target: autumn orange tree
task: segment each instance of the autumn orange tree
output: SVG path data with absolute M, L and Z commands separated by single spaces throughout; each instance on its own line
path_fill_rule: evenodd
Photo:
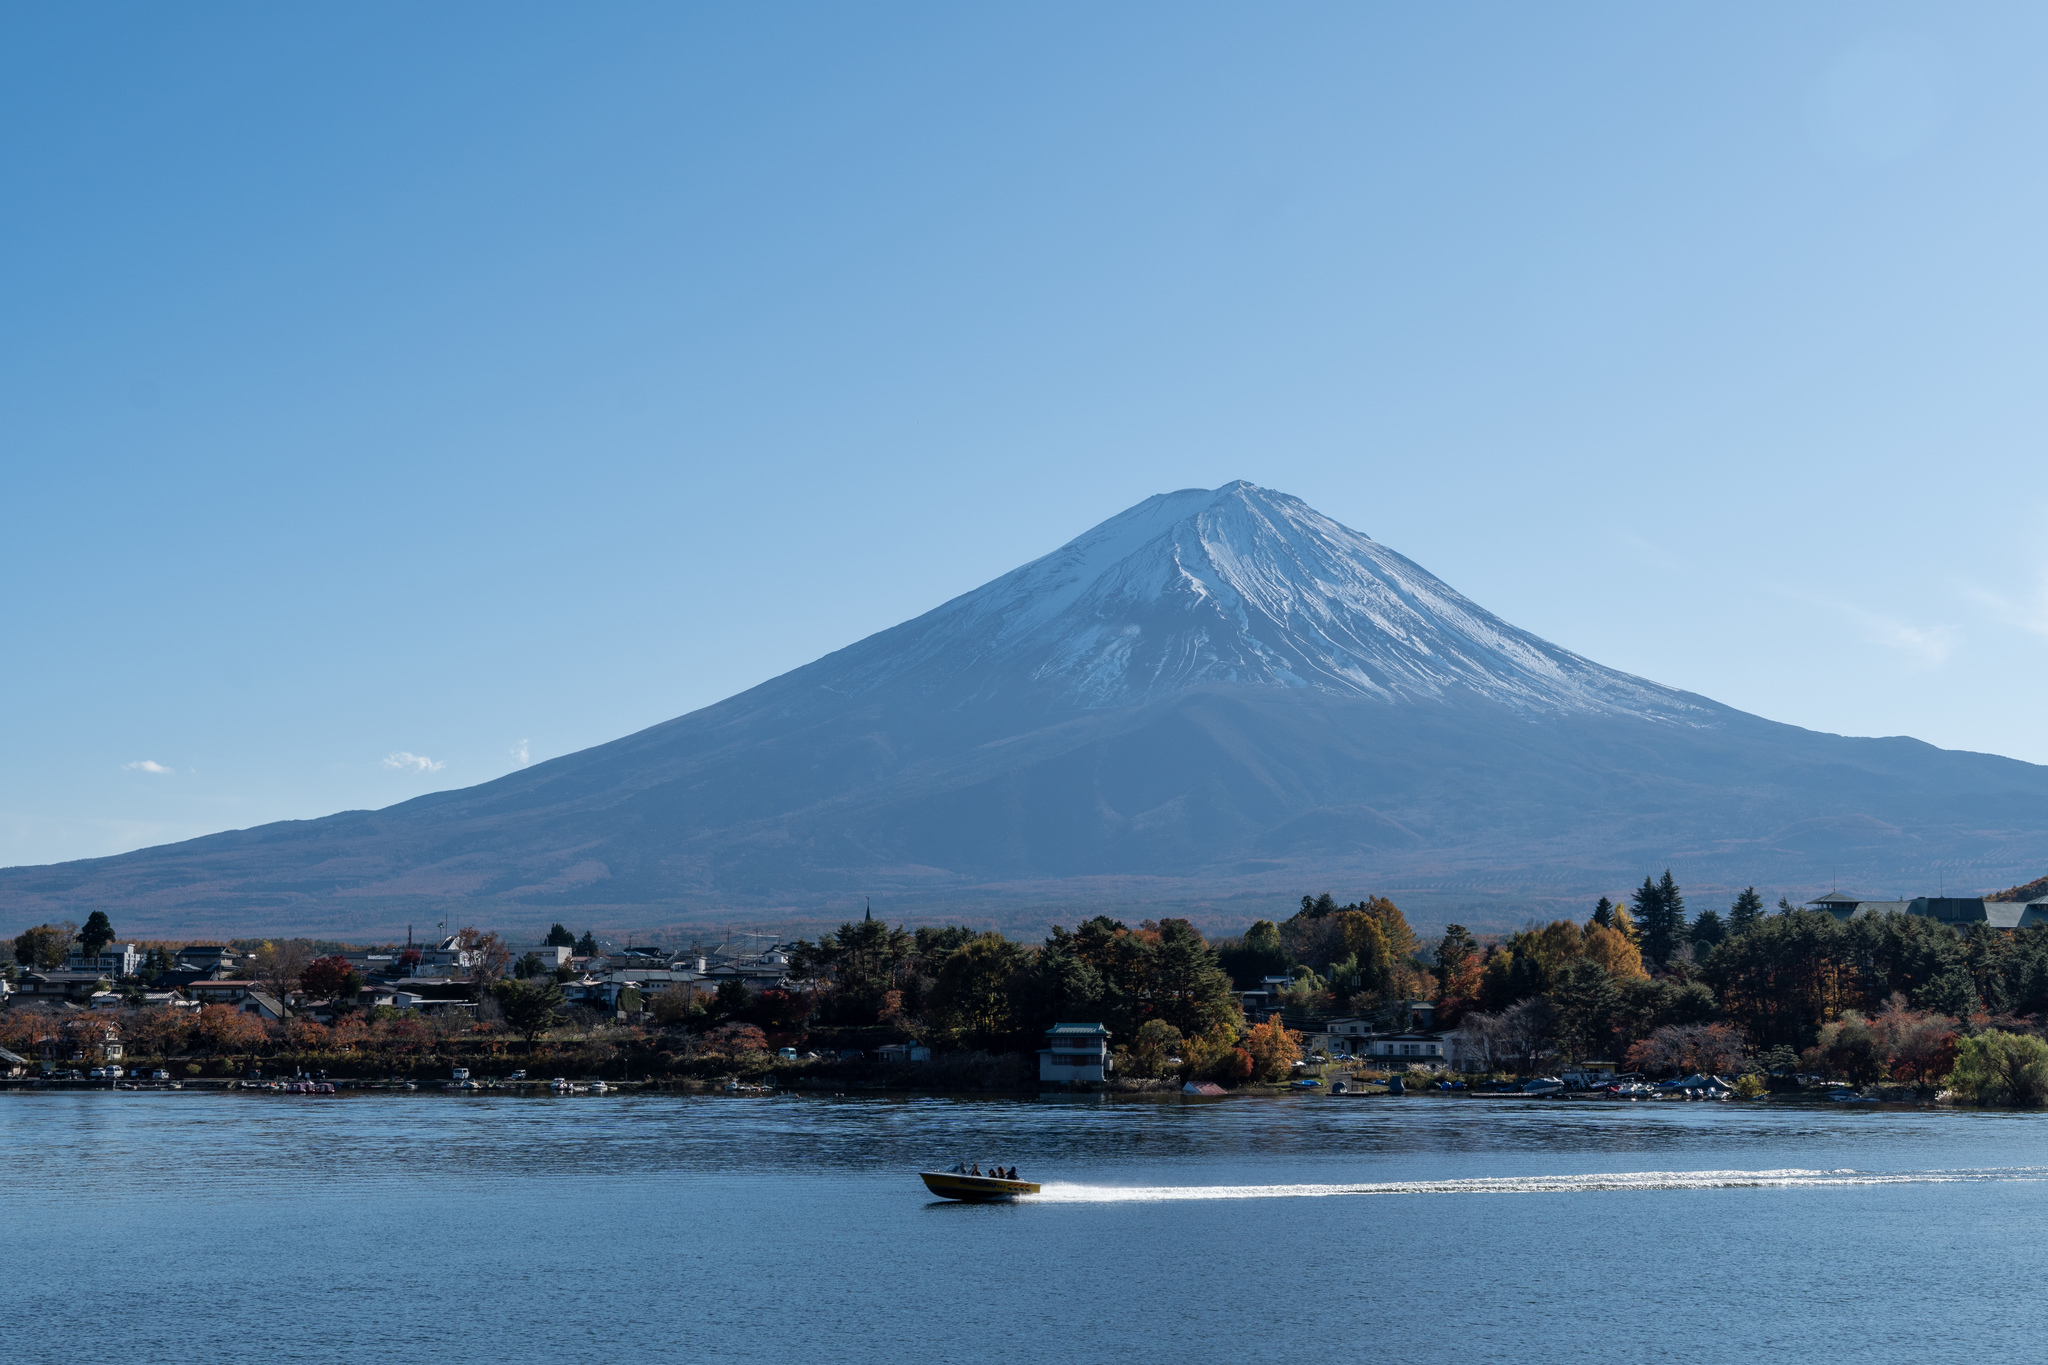
M 1254 1062 L 1253 1079 L 1269 1083 L 1285 1079 L 1291 1075 L 1293 1065 L 1301 1056 L 1299 1033 L 1288 1029 L 1277 1014 L 1248 1030 L 1242 1045 Z
M 304 1018 L 294 1018 L 286 1025 L 285 1032 L 286 1043 L 294 1053 L 318 1052 L 327 1049 L 331 1035 L 330 1028 L 313 1020 Z
M 19 1005 L 0 1013 L 0 1045 L 25 1056 L 42 1041 L 56 1037 L 59 1030 L 58 1016 L 43 1007 Z
M 192 1029 L 195 1040 L 216 1055 L 223 1056 L 255 1052 L 270 1040 L 268 1031 L 257 1017 L 225 1004 L 210 1004 L 200 1007 Z
M 130 1050 L 138 1054 L 162 1057 L 182 1049 L 191 1031 L 192 1022 L 188 1017 L 188 1011 L 163 1007 L 153 1007 L 124 1014 L 121 1027 Z

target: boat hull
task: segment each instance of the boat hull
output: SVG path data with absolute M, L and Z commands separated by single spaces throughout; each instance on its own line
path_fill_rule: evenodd
M 943 1198 L 971 1202 L 982 1202 L 1014 1198 L 1021 1195 L 1038 1193 L 1041 1187 L 1037 1183 L 988 1177 L 966 1176 L 943 1172 L 920 1172 L 920 1177 L 931 1192 Z

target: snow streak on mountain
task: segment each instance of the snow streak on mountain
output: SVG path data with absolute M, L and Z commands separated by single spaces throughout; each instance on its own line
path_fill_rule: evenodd
M 885 631 L 824 661 L 834 689 L 853 695 L 905 684 L 960 706 L 1002 688 L 1037 687 L 1072 705 L 1100 708 L 1146 703 L 1207 683 L 1305 688 L 1390 701 L 1440 700 L 1459 691 L 1515 707 L 1621 714 L 1707 724 L 1714 714 L 1694 699 L 1591 662 L 1507 624 L 1404 557 L 1288 496 L 1239 481 L 1217 490 L 1184 490 L 1150 498 L 1055 551 L 893 630 Z

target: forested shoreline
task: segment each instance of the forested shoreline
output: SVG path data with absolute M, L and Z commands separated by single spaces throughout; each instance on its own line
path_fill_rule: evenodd
M 1303 896 L 1293 915 L 1211 942 L 1186 919 L 1145 920 L 1135 927 L 1101 914 L 1029 944 L 960 926 L 894 927 L 871 918 L 790 946 L 786 983 L 764 990 L 739 983 L 625 992 L 609 1014 L 565 1007 L 557 974 L 533 975 L 489 934 L 463 931 L 481 950 L 465 990 L 475 1009 L 459 1016 L 351 1004 L 359 979 L 339 956 L 304 960 L 303 943 L 265 944 L 253 958 L 290 1016 L 266 1021 L 223 1005 L 78 1012 L 19 1002 L 0 1017 L 0 1044 L 24 1052 L 69 1039 L 103 1016 L 148 1056 L 181 1062 L 191 1075 L 261 1056 L 392 1075 L 462 1055 L 601 1067 L 609 1057 L 654 1074 L 691 1075 L 760 1067 L 798 1055 L 829 1063 L 905 1040 L 975 1067 L 991 1083 L 1028 1084 L 1030 1062 L 1053 1023 L 1087 1021 L 1109 1028 L 1119 1079 L 1271 1083 L 1287 1081 L 1308 1037 L 1345 1018 L 1369 1032 L 1427 1027 L 1454 1043 L 1444 1054 L 1489 1075 L 1525 1074 L 1599 1060 L 1651 1075 L 1701 1073 L 1754 1078 L 1750 1089 L 1788 1088 L 1818 1077 L 1950 1088 L 1996 1102 L 2037 1103 L 2048 1093 L 2048 927 L 2007 931 L 1892 912 L 1842 918 L 1741 891 L 1726 908 L 1693 913 L 1669 870 L 1619 902 L 1601 897 L 1584 921 L 1562 920 L 1483 937 L 1453 923 L 1435 940 L 1419 938 L 1392 900 Z M 67 927 L 37 926 L 14 941 L 19 961 L 48 960 L 75 936 Z M 112 936 L 103 919 L 77 938 Z M 1999 1077 L 1977 1081 L 1995 1055 Z

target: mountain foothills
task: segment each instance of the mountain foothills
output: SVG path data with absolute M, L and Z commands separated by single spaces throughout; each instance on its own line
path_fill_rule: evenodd
M 1311 884 L 1392 892 L 1425 921 L 1506 927 L 1633 882 L 1645 867 L 1678 866 L 1696 886 L 1820 887 L 1833 876 L 1912 895 L 1939 869 L 1950 887 L 2022 882 L 2048 857 L 2048 768 L 1901 739 L 1851 739 L 1776 723 L 1596 664 L 1500 620 L 1403 556 L 1286 495 L 1243 483 L 1151 497 L 1048 555 L 911 620 L 714 705 L 612 742 L 471 787 L 372 810 L 234 831 L 106 859 L 0 871 L 0 900 L 18 917 L 76 918 L 115 905 L 135 930 L 192 931 L 260 923 L 276 931 L 366 933 L 450 917 L 541 924 L 569 913 L 616 926 L 823 920 L 868 894 L 903 916 L 973 913 L 995 923 L 1044 925 L 1056 907 L 1170 908 L 1201 923 L 1242 923 Z

